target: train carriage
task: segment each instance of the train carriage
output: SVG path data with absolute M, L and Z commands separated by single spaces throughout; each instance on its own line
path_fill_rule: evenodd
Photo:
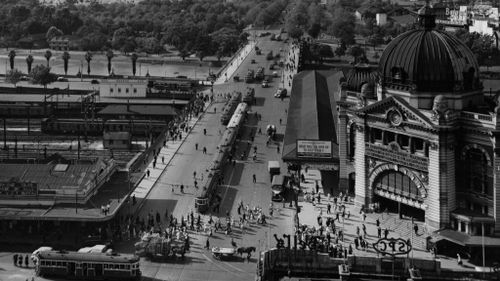
M 62 277 L 71 279 L 92 280 L 141 280 L 141 275 L 139 257 L 133 255 L 102 253 L 85 253 L 62 251 L 40 251 L 35 258 L 35 271 L 38 276 L 47 276 Z

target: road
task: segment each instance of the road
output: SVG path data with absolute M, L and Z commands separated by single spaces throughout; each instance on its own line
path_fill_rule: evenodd
M 257 161 L 239 157 L 235 165 L 228 165 L 225 170 L 224 185 L 217 190 L 223 198 L 220 214 L 211 214 L 215 217 L 220 216 L 223 220 L 227 211 L 237 219 L 237 205 L 241 200 L 246 205 L 262 207 L 267 215 L 270 202 L 270 182 L 267 170 L 267 161 L 280 159 L 281 155 L 277 151 L 277 145 L 266 146 L 267 136 L 256 134 L 252 143 L 250 133 L 261 128 L 263 132 L 268 124 L 275 124 L 278 128 L 278 135 L 282 137 L 285 129 L 284 119 L 286 120 L 285 110 L 288 105 L 288 98 L 282 101 L 273 97 L 276 90 L 280 86 L 280 77 L 270 82 L 271 87 L 263 88 L 258 84 L 247 84 L 243 82 L 234 82 L 230 76 L 227 83 L 214 86 L 214 93 L 244 92 L 248 86 L 256 88 L 256 105 L 252 106 L 248 120 L 243 129 L 242 138 L 236 145 L 238 149 L 236 155 L 240 156 L 245 151 L 246 156 L 251 148 L 257 145 Z M 220 114 L 223 103 L 214 103 L 196 125 L 154 187 L 140 213 L 144 218 L 150 211 L 163 213 L 166 207 L 178 219 L 189 213 L 194 207 L 193 170 L 197 170 L 197 179 L 201 178 L 204 167 L 208 166 L 212 158 L 210 154 L 216 147 L 220 138 L 218 131 L 224 128 L 220 123 Z M 248 263 L 239 257 L 223 261 L 215 260 L 209 251 L 203 249 L 207 238 L 206 235 L 191 233 L 193 244 L 185 262 L 173 263 L 157 263 L 146 261 L 142 262 L 141 269 L 147 280 L 232 280 L 236 277 L 240 280 L 255 280 L 257 253 Z M 273 217 L 266 226 L 252 225 L 243 233 L 238 228 L 230 237 L 220 232 L 209 238 L 211 246 L 229 247 L 231 238 L 240 246 L 255 246 L 258 251 L 274 246 L 273 233 L 281 234 L 283 229 L 289 229 L 291 225 L 292 209 L 285 208 L 280 215 Z M 285 52 L 284 42 L 270 41 L 268 37 L 257 42 L 263 54 L 257 56 L 253 50 L 234 74 L 243 77 L 249 67 L 257 70 L 257 66 L 264 66 L 268 75 L 271 62 L 266 60 L 265 55 L 271 50 L 276 54 L 281 49 Z M 186 193 L 182 195 L 177 187 L 172 193 L 172 185 L 188 185 Z M 205 156 L 200 150 L 204 145 L 209 153 Z M 262 115 L 260 121 L 254 116 L 255 111 Z M 258 179 L 255 185 L 251 180 L 254 173 Z M 195 150 L 195 143 L 199 143 L 199 151 Z M 203 134 L 203 128 L 207 128 L 207 136 Z M 252 58 L 257 63 L 251 64 Z M 216 106 L 218 113 L 213 113 Z M 278 125 L 281 118 L 283 125 Z

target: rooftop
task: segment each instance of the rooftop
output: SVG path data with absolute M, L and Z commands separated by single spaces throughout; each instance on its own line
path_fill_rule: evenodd
M 106 106 L 106 107 L 97 113 L 100 115 L 130 115 L 149 116 L 153 115 L 160 116 L 176 116 L 177 112 L 175 108 L 171 105 L 131 105 L 116 104 Z

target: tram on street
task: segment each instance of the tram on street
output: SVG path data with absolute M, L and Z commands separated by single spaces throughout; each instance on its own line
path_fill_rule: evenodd
M 86 280 L 141 280 L 141 275 L 139 257 L 134 255 L 110 253 L 88 253 L 64 251 L 40 251 L 35 258 L 35 269 L 36 275 L 41 277 L 48 276 L 62 278 Z
M 235 92 L 237 93 L 233 94 L 231 98 L 224 108 L 221 117 L 221 122 L 223 125 L 227 125 L 241 100 L 241 96 L 242 96 L 241 92 Z

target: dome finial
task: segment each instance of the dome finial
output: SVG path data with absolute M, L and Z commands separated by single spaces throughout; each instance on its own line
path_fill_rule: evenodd
M 418 21 L 421 27 L 425 28 L 427 30 L 433 29 L 436 25 L 435 20 L 435 15 L 433 9 L 430 4 L 430 0 L 426 0 L 426 4 L 418 11 Z

